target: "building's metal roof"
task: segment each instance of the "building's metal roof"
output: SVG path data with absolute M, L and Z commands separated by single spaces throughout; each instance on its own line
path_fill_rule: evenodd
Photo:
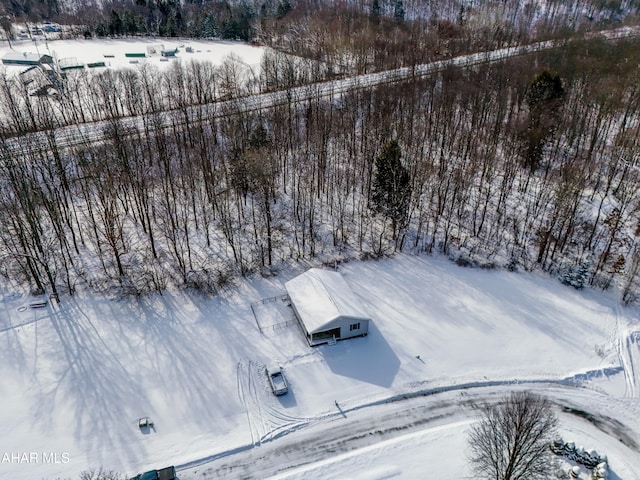
M 314 268 L 285 283 L 288 294 L 308 332 L 312 333 L 324 330 L 329 323 L 342 316 L 352 318 L 368 320 L 369 318 L 360 300 L 353 292 L 340 273 L 332 271 Z
M 30 52 L 8 52 L 2 59 L 3 63 L 27 64 L 48 63 L 52 62 L 52 56 L 45 54 L 41 54 Z

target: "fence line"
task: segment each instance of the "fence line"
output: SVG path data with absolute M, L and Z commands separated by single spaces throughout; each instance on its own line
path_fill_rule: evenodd
M 259 305 L 263 305 L 279 301 L 287 302 L 291 301 L 288 294 L 283 294 L 277 296 L 265 298 L 251 303 L 250 305 L 252 312 L 260 333 L 264 334 L 265 329 L 269 328 L 273 331 L 280 329 L 285 328 L 289 326 L 296 321 L 295 316 L 292 318 L 283 322 L 279 322 L 274 324 L 266 325 L 263 327 L 260 323 L 255 307 Z M 287 304 L 289 307 L 290 303 Z
M 258 301 L 252 303 L 252 305 L 263 304 L 271 303 L 280 300 L 282 301 L 289 300 L 289 295 L 287 294 L 283 294 L 277 296 L 265 298 Z

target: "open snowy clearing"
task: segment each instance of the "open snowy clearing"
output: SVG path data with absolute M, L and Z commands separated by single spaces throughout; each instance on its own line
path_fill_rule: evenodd
M 0 43 L 0 59 L 11 52 L 48 54 L 63 65 L 84 65 L 97 62 L 104 62 L 106 68 L 136 68 L 144 64 L 151 65 L 161 69 L 168 68 L 173 62 L 206 61 L 216 65 L 222 64 L 231 54 L 248 68 L 258 72 L 264 48 L 250 45 L 243 42 L 162 38 L 103 39 L 47 40 L 38 38 L 34 40 L 15 41 L 10 48 L 6 42 Z M 29 67 L 24 66 L 2 65 L 7 74 L 16 74 Z M 161 56 L 161 50 L 177 50 L 175 57 L 169 58 Z M 90 70 L 100 71 L 100 67 Z M 145 55 L 143 57 L 126 55 Z
M 296 323 L 276 320 L 288 313 L 280 304 L 267 317 L 272 327 L 259 330 L 250 303 L 284 293 L 283 283 L 302 271 L 302 267 L 292 268 L 276 277 L 247 279 L 212 300 L 190 292 L 172 291 L 160 295 L 122 300 L 98 299 L 83 293 L 42 309 L 26 308 L 29 298 L 19 292 L 4 291 L 0 305 L 0 397 L 0 451 L 12 453 L 37 453 L 35 460 L 0 462 L 0 477 L 29 480 L 74 475 L 85 468 L 101 466 L 130 474 L 175 463 L 183 479 L 198 478 L 220 462 L 233 462 L 233 453 L 257 455 L 294 440 L 295 435 L 313 439 L 315 430 L 360 415 L 366 432 L 375 432 L 377 419 L 405 402 L 385 403 L 389 399 L 448 390 L 433 399 L 461 396 L 467 387 L 484 386 L 482 391 L 503 393 L 520 381 L 543 393 L 550 390 L 553 398 L 569 398 L 584 410 L 615 419 L 629 428 L 627 446 L 576 417 L 565 439 L 606 453 L 618 478 L 640 478 L 638 467 L 638 448 L 638 326 L 636 310 L 621 310 L 609 296 L 591 291 L 580 292 L 545 277 L 533 274 L 462 269 L 441 258 L 400 255 L 392 259 L 344 264 L 339 270 L 374 319 L 367 337 L 344 341 L 334 346 L 308 347 Z M 471 412 L 451 400 L 451 409 L 464 411 L 421 433 L 415 428 L 406 439 L 399 438 L 405 415 L 392 415 L 387 444 L 360 446 L 362 455 L 336 456 L 345 451 L 344 445 L 335 445 L 317 457 L 322 462 L 290 478 L 337 478 L 347 465 L 371 464 L 371 478 L 388 478 L 426 471 L 421 452 L 411 454 L 406 445 L 421 445 L 458 475 L 465 463 L 444 462 L 441 448 L 460 448 Z M 283 367 L 291 391 L 281 398 L 272 396 L 263 367 L 274 360 Z M 280 457 L 272 475 L 280 475 L 285 467 L 313 461 L 316 451 Z M 147 415 L 156 427 L 141 433 L 136 421 Z M 548 381 L 584 385 L 589 388 L 564 387 L 556 394 Z M 264 476 L 258 465 L 252 464 L 243 478 Z M 58 464 L 46 461 L 52 452 L 58 454 Z M 415 419 L 430 417 L 422 411 Z M 420 396 L 406 402 L 421 402 Z M 376 464 L 367 455 L 381 459 Z M 330 450 L 335 458 L 326 460 Z

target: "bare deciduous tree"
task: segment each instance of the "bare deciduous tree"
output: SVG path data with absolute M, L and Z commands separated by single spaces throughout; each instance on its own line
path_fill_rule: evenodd
M 105 470 L 101 468 L 97 470 L 93 469 L 81 472 L 79 479 L 82 480 L 119 480 L 123 478 L 121 474 L 115 471 L 109 470 Z
M 550 478 L 550 469 L 551 465 L 549 445 L 555 434 L 557 419 L 552 410 L 552 405 L 547 399 L 528 392 L 514 392 L 498 404 L 485 404 L 480 406 L 481 418 L 471 429 L 469 437 L 469 459 L 475 472 L 482 478 L 498 480 L 533 480 Z

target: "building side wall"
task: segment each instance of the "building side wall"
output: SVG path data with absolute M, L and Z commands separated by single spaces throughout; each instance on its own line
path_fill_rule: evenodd
M 340 317 L 341 323 L 341 339 L 350 338 L 354 337 L 361 336 L 368 334 L 369 319 L 365 318 L 353 317 Z
M 308 341 L 311 342 L 311 337 L 301 316 L 300 315 L 298 310 L 295 304 L 295 302 L 291 301 L 291 306 L 294 312 L 296 318 L 300 326 Z
M 321 330 L 317 330 L 312 332 L 312 336 L 306 335 L 310 345 L 314 346 L 328 343 L 329 339 L 327 337 L 320 340 L 316 340 L 312 337 L 319 333 L 334 330 L 339 330 L 339 335 L 336 335 L 336 340 L 342 340 L 355 337 L 368 335 L 369 319 L 366 318 L 341 316 L 324 326 Z

